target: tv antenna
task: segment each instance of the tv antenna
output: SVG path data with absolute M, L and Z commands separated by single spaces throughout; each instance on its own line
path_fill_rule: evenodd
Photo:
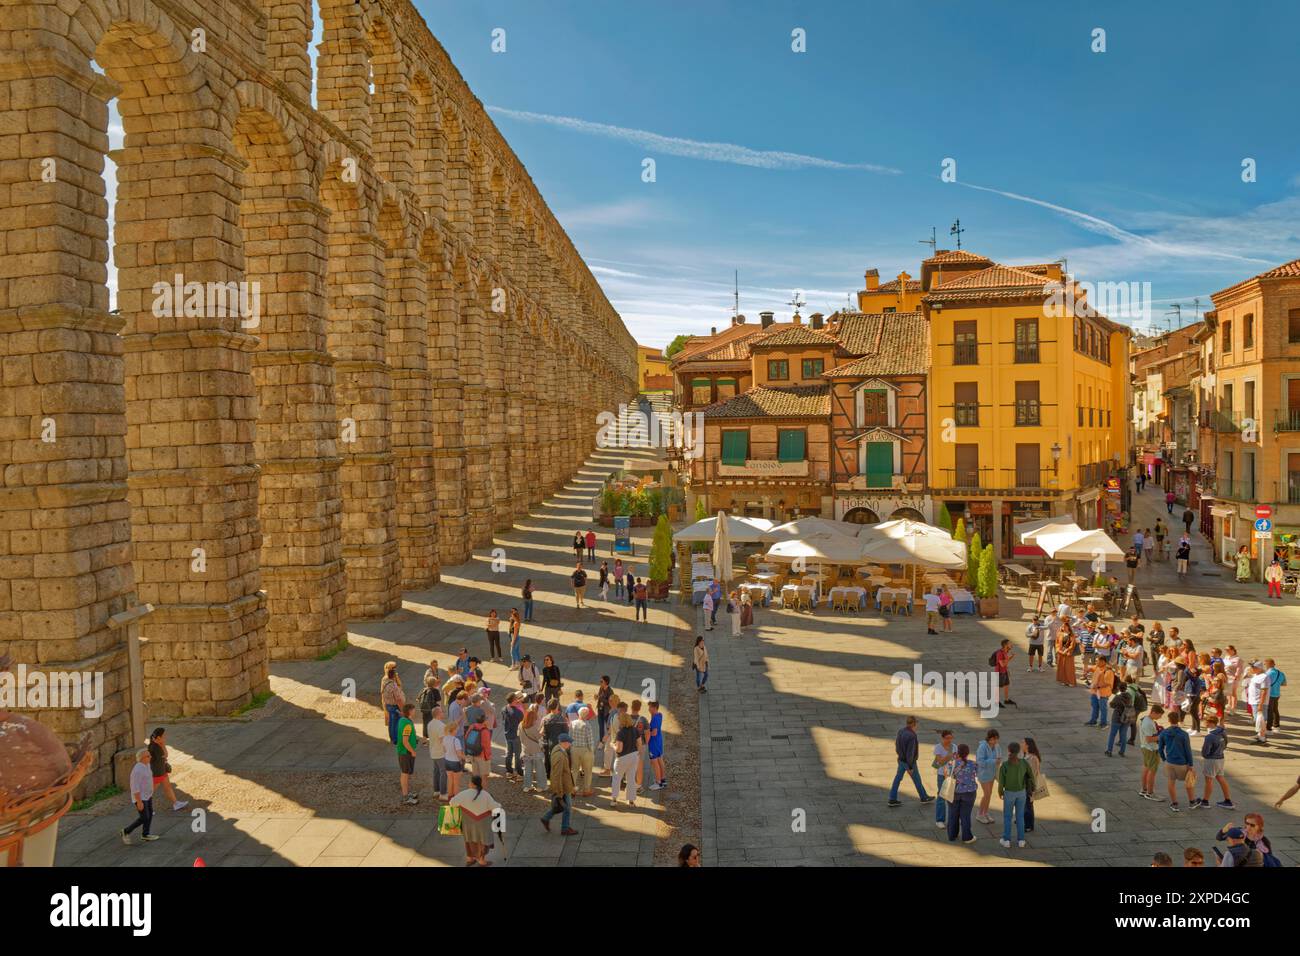
M 1171 324 L 1170 332 L 1175 328 L 1181 328 L 1182 324 L 1181 313 L 1181 304 L 1175 302 L 1165 314 L 1166 317 L 1170 316 L 1174 317 L 1173 322 L 1178 323 L 1175 325 Z
M 929 239 L 918 240 L 919 243 L 929 245 L 931 249 L 931 257 L 935 254 L 937 245 L 936 230 L 932 225 L 931 236 Z
M 734 270 L 734 277 L 733 310 L 733 318 L 738 317 L 739 313 L 738 271 L 739 270 Z
M 961 241 L 961 236 L 966 230 L 961 227 L 960 220 L 958 217 L 950 228 L 950 235 L 956 236 L 956 242 L 958 251 L 962 248 Z

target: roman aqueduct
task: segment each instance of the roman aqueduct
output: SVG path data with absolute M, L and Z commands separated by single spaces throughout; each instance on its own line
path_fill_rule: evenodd
M 427 587 L 567 479 L 594 444 L 597 414 L 636 392 L 635 344 L 513 153 L 408 0 L 4 0 L 0 37 L 0 561 L 0 647 L 31 668 L 106 673 L 108 702 L 98 721 L 71 710 L 41 713 L 69 741 L 88 730 L 98 758 L 90 786 L 106 783 L 113 753 L 132 745 L 132 666 L 152 716 L 227 714 L 267 688 L 269 659 L 314 657 L 339 645 L 348 619 L 380 618 L 400 607 L 402 591 Z M 159 310 L 156 286 L 179 277 L 209 288 L 248 281 L 261 291 L 259 318 L 209 308 Z M 112 239 L 119 307 L 110 313 L 108 205 L 104 180 L 109 102 L 116 97 L 125 144 L 113 153 L 118 180 Z M 324 25 L 314 79 L 308 48 L 317 14 Z

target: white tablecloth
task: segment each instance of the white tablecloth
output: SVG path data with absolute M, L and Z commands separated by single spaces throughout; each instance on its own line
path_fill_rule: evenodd
M 838 586 L 834 587 L 829 590 L 829 600 L 832 605 L 836 602 L 837 596 L 846 594 L 854 597 L 859 608 L 865 608 L 867 600 L 867 592 L 865 588 L 859 587 Z
M 783 605 L 787 594 L 792 594 L 801 593 L 807 596 L 810 606 L 815 606 L 816 602 L 815 590 L 812 586 L 787 584 L 783 587 L 781 592 Z

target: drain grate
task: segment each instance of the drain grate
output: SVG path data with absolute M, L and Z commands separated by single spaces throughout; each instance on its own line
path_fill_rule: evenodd
M 749 663 L 750 666 L 765 666 L 765 662 L 761 660 L 756 661 L 752 660 Z
M 780 740 L 789 741 L 790 738 L 788 734 L 775 734 L 770 736 L 772 740 Z
M 732 742 L 732 735 L 726 735 L 724 736 L 714 736 L 710 738 L 712 742 Z

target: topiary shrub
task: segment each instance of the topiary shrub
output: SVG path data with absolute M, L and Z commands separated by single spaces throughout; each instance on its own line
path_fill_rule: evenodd
M 998 564 L 993 545 L 990 544 L 983 552 L 979 561 L 978 584 L 978 597 L 983 598 L 995 598 L 998 593 Z

